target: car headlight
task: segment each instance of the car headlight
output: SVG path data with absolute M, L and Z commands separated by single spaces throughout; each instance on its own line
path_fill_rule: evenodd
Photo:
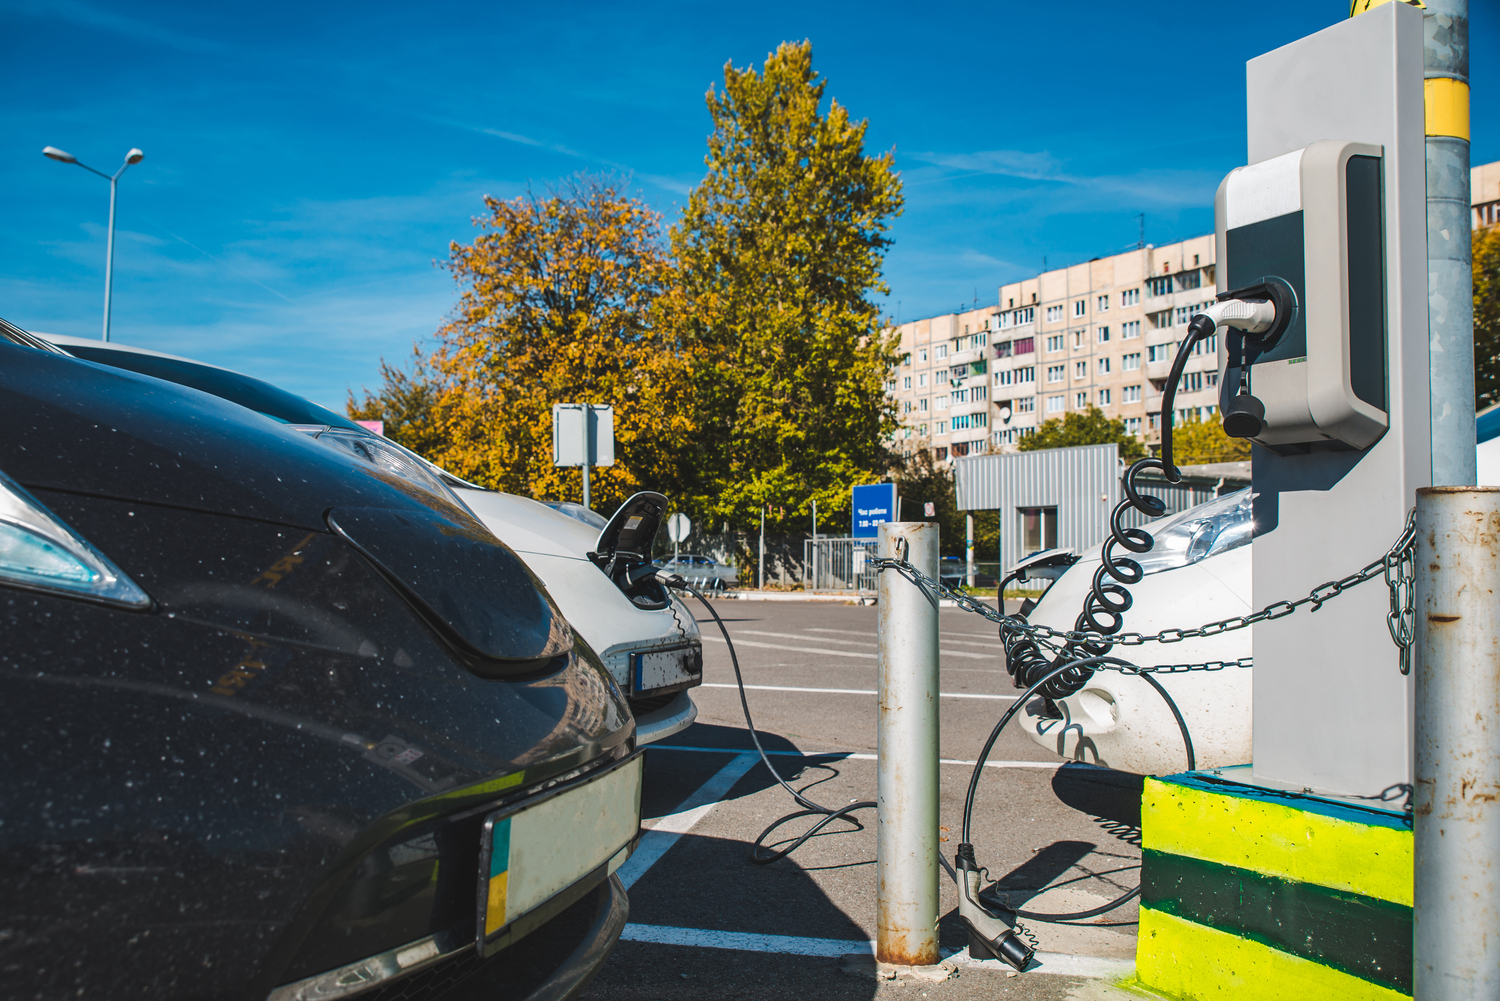
M 112 562 L 4 473 L 0 473 L 0 581 L 22 588 L 50 592 L 136 610 L 148 609 L 152 604 L 150 597 Z
M 392 442 L 368 432 L 323 425 L 290 425 L 296 429 L 323 443 L 350 453 L 399 478 L 450 503 L 461 511 L 469 512 L 468 508 L 427 464 L 418 457 Z
M 1252 492 L 1245 488 L 1144 526 L 1154 539 L 1154 547 L 1141 555 L 1122 553 L 1138 562 L 1146 574 L 1183 567 L 1248 544 L 1253 538 Z

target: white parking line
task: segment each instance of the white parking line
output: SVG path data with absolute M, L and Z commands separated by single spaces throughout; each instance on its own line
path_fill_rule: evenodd
M 834 751 L 813 752 L 773 750 L 765 752 L 771 756 L 804 757 L 810 758 L 833 757 L 844 759 L 873 761 L 878 759 L 876 754 L 864 752 Z M 1055 761 L 999 760 L 986 761 L 986 767 L 997 768 L 1036 769 L 1056 770 L 1064 763 Z M 671 750 L 688 752 L 737 754 L 744 753 L 743 749 L 652 744 L 650 750 Z M 954 759 L 940 759 L 940 764 L 973 767 L 976 762 L 972 760 Z
M 966 645 L 979 646 L 995 649 L 1004 649 L 1002 645 L 991 639 L 986 642 L 977 640 L 985 634 L 953 633 L 946 632 L 939 634 L 951 642 Z M 875 643 L 872 634 L 867 631 L 848 630 L 823 627 L 808 627 L 805 631 L 813 633 L 832 633 L 848 635 L 855 635 L 867 637 L 868 642 Z M 965 640 L 957 639 L 958 636 L 976 637 L 976 640 Z M 752 630 L 741 630 L 746 633 Z
M 755 648 L 785 650 L 821 655 L 847 657 L 872 660 L 876 659 L 876 654 L 871 652 L 837 650 L 824 648 L 796 646 L 736 639 L 736 645 Z M 952 657 L 989 660 L 995 660 L 994 655 L 963 651 L 940 649 L 940 655 L 944 657 Z M 724 643 L 723 638 L 705 634 L 701 638 L 706 641 Z M 784 636 L 789 634 L 771 634 Z M 738 630 L 743 633 L 749 630 Z
M 866 940 L 848 940 L 724 931 L 628 923 L 621 936 L 621 940 L 657 944 L 827 958 L 836 958 L 852 954 L 869 955 L 874 953 L 874 942 Z M 1097 978 L 1119 978 L 1131 975 L 1135 969 L 1131 960 L 1038 952 L 1028 973 L 1067 975 Z M 978 967 L 1006 971 L 1011 969 L 997 960 L 977 961 L 970 959 L 966 950 L 943 950 L 940 954 L 944 959 L 952 958 L 958 966 L 971 968 Z
M 878 694 L 875 690 L 866 690 L 802 687 L 762 685 L 752 685 L 748 684 L 744 686 L 746 690 L 814 693 L 825 694 L 840 694 L 874 696 Z M 970 693 L 940 693 L 940 697 L 949 698 L 992 700 L 1014 701 L 1019 697 L 1014 695 Z M 709 688 L 737 688 L 737 684 L 723 683 L 704 683 L 700 687 Z
M 678 805 L 674 812 L 657 819 L 649 830 L 643 834 L 635 852 L 618 870 L 618 874 L 627 889 L 675 844 L 678 839 L 704 817 L 718 801 L 722 799 L 739 779 L 761 760 L 753 751 L 739 754 Z

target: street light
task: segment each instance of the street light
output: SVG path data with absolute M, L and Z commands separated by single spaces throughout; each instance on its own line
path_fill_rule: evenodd
M 46 146 L 42 152 L 47 157 L 58 162 L 77 165 L 108 180 L 111 186 L 109 219 L 108 226 L 106 266 L 106 281 L 102 339 L 109 342 L 112 277 L 112 267 L 117 181 L 129 166 L 142 161 L 144 153 L 137 147 L 129 150 L 121 167 L 111 176 L 82 163 L 72 154 L 52 146 Z

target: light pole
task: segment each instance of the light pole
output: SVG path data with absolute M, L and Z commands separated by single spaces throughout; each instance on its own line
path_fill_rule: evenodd
M 102 339 L 109 342 L 112 277 L 112 267 L 117 181 L 130 165 L 140 162 L 145 154 L 138 147 L 129 150 L 121 167 L 111 176 L 84 164 L 71 154 L 52 146 L 46 146 L 43 151 L 44 155 L 59 162 L 77 165 L 108 180 L 110 184 L 110 203 L 107 244 L 104 309 Z

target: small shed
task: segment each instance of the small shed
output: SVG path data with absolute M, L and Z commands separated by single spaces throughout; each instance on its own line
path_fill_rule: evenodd
M 1109 515 L 1120 499 L 1120 462 L 1116 443 L 957 458 L 953 464 L 958 509 L 968 511 L 996 510 L 1000 512 L 1000 558 L 1002 571 L 1033 551 L 1049 548 L 1071 548 L 1081 554 L 1102 543 L 1108 532 Z

